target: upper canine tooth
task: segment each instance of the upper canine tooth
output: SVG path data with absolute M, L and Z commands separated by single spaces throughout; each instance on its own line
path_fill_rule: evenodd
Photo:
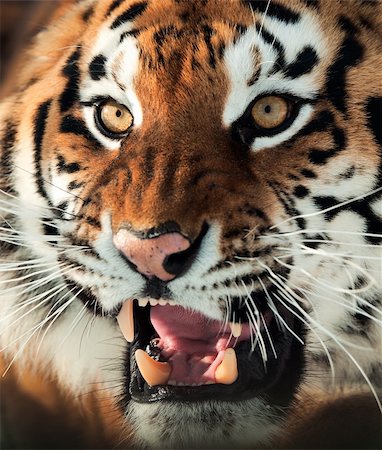
M 235 350 L 232 348 L 227 348 L 224 355 L 223 360 L 217 368 L 215 372 L 215 379 L 217 383 L 224 384 L 231 384 L 235 382 L 238 376 L 237 360 Z
M 123 304 L 121 309 L 117 317 L 117 321 L 125 338 L 128 342 L 132 342 L 134 339 L 134 327 L 133 304 L 133 300 L 126 300 Z
M 138 349 L 135 353 L 135 358 L 139 369 L 143 377 L 147 383 L 151 386 L 167 384 L 170 376 L 171 370 L 171 365 L 166 362 L 160 362 L 156 361 L 149 356 L 144 350 Z
M 231 330 L 233 337 L 237 338 L 238 337 L 241 335 L 242 331 L 242 324 L 240 323 L 231 322 L 230 325 Z
M 146 298 L 142 299 L 140 299 L 139 298 L 138 303 L 140 307 L 144 307 L 148 304 L 149 300 Z
M 158 305 L 158 300 L 152 299 L 149 300 L 151 306 L 155 306 Z

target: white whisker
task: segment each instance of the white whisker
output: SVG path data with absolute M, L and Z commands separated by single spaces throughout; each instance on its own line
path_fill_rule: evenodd
M 360 271 L 363 276 L 367 279 L 369 279 L 370 283 L 366 285 L 359 288 L 351 289 L 343 288 L 332 285 L 327 284 L 316 277 L 306 270 L 300 267 L 295 266 L 286 263 L 282 261 L 279 258 L 275 257 L 274 258 L 278 263 L 287 268 L 297 270 L 305 275 L 309 278 L 315 280 L 316 283 L 324 287 L 329 287 L 335 292 L 349 293 L 350 292 L 356 292 L 360 293 L 369 290 L 375 283 L 375 281 L 365 269 L 352 263 L 351 261 L 347 261 L 350 266 L 354 267 Z

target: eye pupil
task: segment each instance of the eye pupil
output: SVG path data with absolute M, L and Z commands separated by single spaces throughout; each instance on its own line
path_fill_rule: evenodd
M 270 113 L 272 109 L 270 105 L 266 105 L 264 109 L 264 112 L 268 114 Z
M 116 116 L 119 117 L 122 115 L 122 112 L 119 110 L 116 111 Z

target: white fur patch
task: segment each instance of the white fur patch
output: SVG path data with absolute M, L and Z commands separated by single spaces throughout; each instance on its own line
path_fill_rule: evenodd
M 224 59 L 231 86 L 227 99 L 222 119 L 224 127 L 228 127 L 244 113 L 250 103 L 257 98 L 266 94 L 288 94 L 308 100 L 314 98 L 320 87 L 316 71 L 303 75 L 296 79 L 290 79 L 284 76 L 282 72 L 269 73 L 277 58 L 277 52 L 275 48 L 264 40 L 261 33 L 254 26 L 249 28 L 246 32 L 238 41 L 227 48 L 224 55 Z M 295 24 L 285 24 L 275 19 L 267 18 L 263 21 L 267 31 L 271 31 L 286 49 L 286 62 L 290 63 L 306 45 L 312 46 L 320 57 L 325 57 L 324 37 L 313 20 L 308 15 Z M 286 130 L 276 136 L 255 138 L 252 148 L 256 150 L 272 147 L 289 139 L 308 122 L 314 107 L 308 105 L 304 105 L 291 126 Z M 259 67 L 260 71 L 258 79 L 253 85 L 248 86 L 248 80 Z M 254 49 L 258 50 L 258 60 L 254 60 Z
M 120 33 L 107 29 L 107 33 L 113 36 L 112 40 L 114 46 L 109 45 L 104 49 L 98 41 L 89 60 L 89 64 L 92 59 L 100 53 L 108 58 L 105 64 L 106 76 L 98 80 L 92 80 L 90 77 L 83 82 L 81 88 L 81 101 L 86 103 L 95 98 L 113 99 L 123 105 L 127 107 L 133 116 L 133 128 L 140 127 L 143 120 L 143 113 L 141 105 L 134 89 L 134 78 L 137 74 L 139 61 L 139 53 L 135 39 L 131 37 L 127 38 L 120 44 L 119 39 Z M 94 107 L 84 106 L 83 109 L 84 118 L 89 129 L 96 138 L 107 148 L 114 151 L 120 147 L 120 141 L 111 139 L 100 132 L 96 124 L 94 116 Z M 102 29 L 100 36 L 104 38 Z

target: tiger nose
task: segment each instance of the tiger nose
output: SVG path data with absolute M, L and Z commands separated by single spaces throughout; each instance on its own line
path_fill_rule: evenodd
M 173 279 L 185 270 L 189 259 L 186 251 L 191 245 L 189 240 L 185 238 L 182 234 L 175 232 L 166 233 L 153 238 L 140 238 L 127 230 L 121 229 L 114 235 L 113 240 L 114 245 L 133 266 L 133 268 L 146 277 L 156 277 L 164 281 L 169 281 Z

